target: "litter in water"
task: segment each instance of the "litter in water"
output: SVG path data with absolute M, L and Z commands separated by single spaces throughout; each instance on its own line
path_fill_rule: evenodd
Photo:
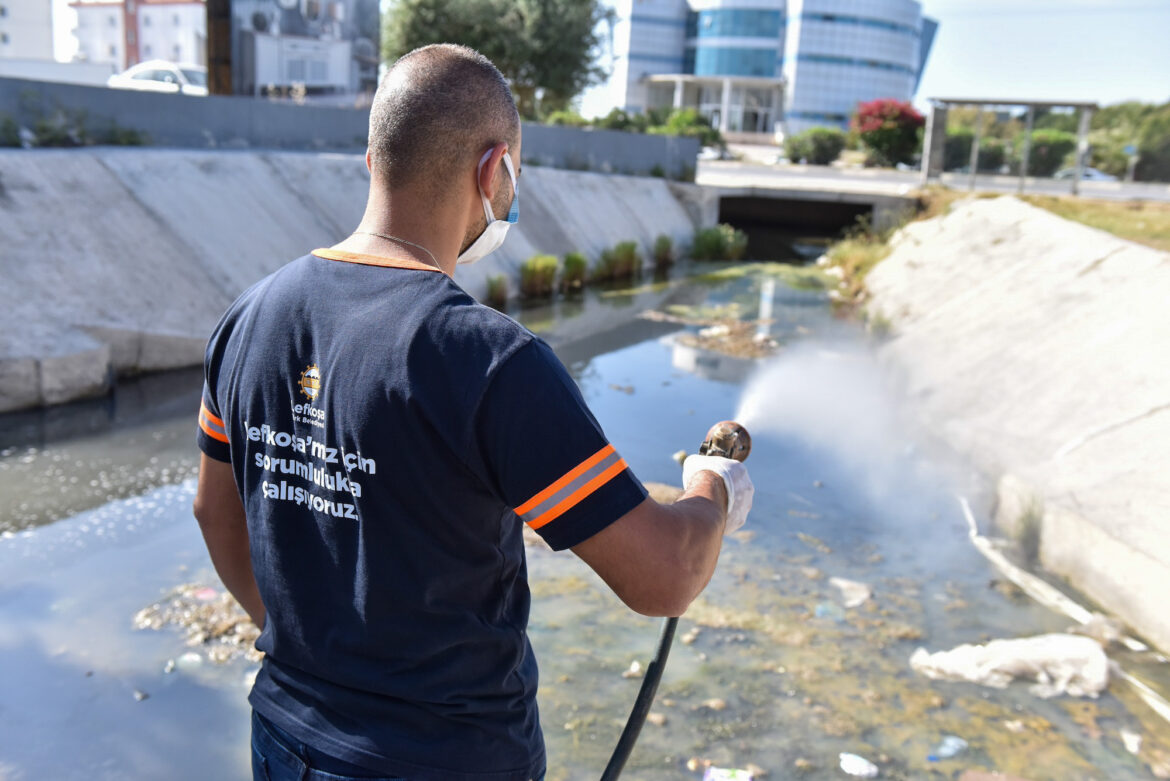
M 643 670 L 641 664 L 637 661 L 633 661 L 627 670 L 622 673 L 622 678 L 628 679 L 637 678 L 641 678 L 643 674 Z
M 1096 697 L 1108 684 L 1109 662 L 1100 645 L 1092 638 L 1063 634 L 1049 634 L 1026 638 L 993 640 L 985 645 L 962 645 L 952 650 L 932 654 L 920 647 L 911 657 L 910 665 L 916 671 L 933 679 L 967 681 L 995 688 L 1006 688 L 1014 678 L 1032 679 L 1038 682 L 1029 689 L 1034 695 L 1044 698 L 1065 694 L 1077 697 Z
M 851 776 L 863 778 L 874 778 L 878 776 L 879 772 L 879 768 L 871 762 L 863 757 L 855 754 L 843 752 L 839 754 L 840 767 L 842 771 Z
M 951 735 L 947 735 L 927 758 L 931 762 L 936 762 L 944 759 L 948 759 L 958 755 L 967 749 L 969 745 L 967 741 L 959 737 Z
M 708 767 L 705 772 L 703 777 L 703 781 L 753 781 L 754 777 L 751 772 L 745 769 L 730 769 L 714 767 Z
M 819 603 L 814 610 L 814 614 L 816 618 L 828 618 L 834 621 L 839 622 L 844 621 L 846 617 L 843 609 L 838 605 L 834 603 Z
M 845 608 L 852 608 L 857 607 L 869 600 L 872 595 L 872 589 L 867 585 L 860 582 L 838 577 L 830 577 L 829 583 L 841 591 Z
M 1137 733 L 1122 729 L 1120 732 L 1120 736 L 1125 747 L 1130 753 L 1136 755 L 1140 753 L 1143 741 L 1141 735 Z

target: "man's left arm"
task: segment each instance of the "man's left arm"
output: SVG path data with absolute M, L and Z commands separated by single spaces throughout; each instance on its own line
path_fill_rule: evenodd
M 253 572 L 245 513 L 235 482 L 231 464 L 210 457 L 202 453 L 197 490 L 193 509 L 214 566 L 225 586 L 245 610 L 258 627 L 263 628 L 265 613 Z

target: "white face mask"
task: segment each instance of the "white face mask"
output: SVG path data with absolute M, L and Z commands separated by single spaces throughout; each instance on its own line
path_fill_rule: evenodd
M 481 186 L 479 189 L 487 223 L 483 232 L 457 259 L 457 264 L 470 264 L 482 259 L 500 247 L 504 241 L 509 227 L 518 221 L 518 193 L 515 172 L 509 155 L 505 153 L 502 158 L 512 183 L 514 196 L 507 217 L 502 220 L 496 219 L 489 199 L 485 196 Z M 477 188 L 479 173 L 491 155 L 490 149 L 482 158 L 477 169 Z

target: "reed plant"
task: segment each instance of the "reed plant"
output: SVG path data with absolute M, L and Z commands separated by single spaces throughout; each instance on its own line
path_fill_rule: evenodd
M 554 292 L 559 263 L 556 256 L 548 255 L 535 255 L 521 265 L 521 294 L 526 298 L 550 298 Z
M 569 252 L 564 256 L 561 284 L 562 289 L 566 291 L 577 290 L 583 287 L 586 281 L 588 263 L 585 256 L 579 252 Z

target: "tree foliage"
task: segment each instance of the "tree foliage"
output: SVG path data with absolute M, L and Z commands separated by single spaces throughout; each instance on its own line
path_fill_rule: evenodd
M 785 139 L 785 153 L 789 160 L 796 162 L 804 161 L 816 165 L 829 165 L 837 159 L 846 144 L 846 134 L 838 128 L 814 127 Z
M 869 151 L 871 159 L 879 165 L 892 165 L 911 162 L 921 143 L 921 132 L 925 119 L 907 102 L 890 99 L 878 99 L 860 104 L 852 122 L 860 137 L 863 146 Z
M 606 74 L 594 64 L 599 39 L 595 29 L 610 14 L 598 0 L 394 0 L 383 16 L 382 55 L 390 63 L 413 49 L 432 43 L 458 43 L 476 49 L 494 62 L 511 84 L 521 115 L 529 119 L 567 108 L 571 99 Z
M 1077 144 L 1077 137 L 1074 133 L 1053 129 L 1033 130 L 1028 174 L 1035 176 L 1051 176 L 1064 166 L 1066 159 L 1075 151 Z
M 1170 181 L 1170 102 L 1158 108 L 1145 117 L 1138 132 L 1138 149 L 1139 159 L 1135 172 L 1136 178 L 1149 181 Z

